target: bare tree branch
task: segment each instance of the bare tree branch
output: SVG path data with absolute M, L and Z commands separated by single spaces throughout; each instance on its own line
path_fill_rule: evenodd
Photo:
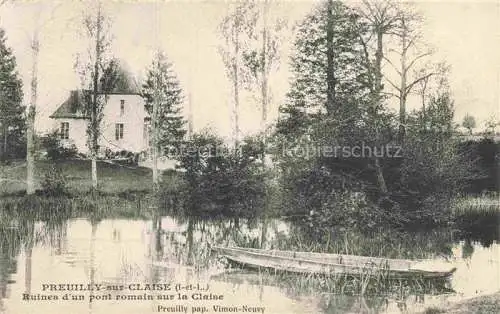
M 432 72 L 425 75 L 415 80 L 408 85 L 406 89 L 406 94 L 409 94 L 412 89 L 415 85 L 416 84 L 431 77 L 431 76 L 436 75 L 436 72 Z
M 384 77 L 389 84 L 394 88 L 399 91 L 401 91 L 400 87 L 399 87 L 394 83 L 386 77 L 384 75 Z
M 428 51 L 428 52 L 422 54 L 414 58 L 406 68 L 406 71 L 410 70 L 415 63 L 419 60 L 425 57 L 432 55 L 433 53 L 432 51 Z
M 400 75 L 402 75 L 401 71 L 394 65 L 390 59 L 385 56 L 383 56 L 383 59 L 392 66 L 395 71 Z

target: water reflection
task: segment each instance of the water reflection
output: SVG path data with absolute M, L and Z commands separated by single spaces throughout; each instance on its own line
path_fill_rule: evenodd
M 209 285 L 209 293 L 224 295 L 224 301 L 205 301 L 206 305 L 240 306 L 245 303 L 251 306 L 266 306 L 266 313 L 407 313 L 416 311 L 432 305 L 441 305 L 466 297 L 495 292 L 500 290 L 498 279 L 500 247 L 496 241 L 485 247 L 476 241 L 464 240 L 454 244 L 452 248 L 455 265 L 458 269 L 451 281 L 452 288 L 458 293 L 449 295 L 416 295 L 404 290 L 400 295 L 373 295 L 361 296 L 337 294 L 312 288 L 306 285 L 287 284 L 275 276 L 240 270 L 225 270 L 223 262 L 210 254 L 210 244 L 241 245 L 270 248 L 278 246 L 279 242 L 295 231 L 290 224 L 277 220 L 257 221 L 227 220 L 201 221 L 157 215 L 150 220 L 114 219 L 65 219 L 45 221 L 21 220 L 14 216 L 0 220 L 0 313 L 123 313 L 154 313 L 159 305 L 166 305 L 165 301 L 151 300 L 126 300 L 119 302 L 112 301 L 120 294 L 124 297 L 141 294 L 141 291 L 120 290 L 120 286 L 127 286 L 132 283 L 172 283 Z M 23 293 L 40 294 L 42 285 L 49 283 L 77 283 L 104 284 L 117 288 L 104 293 L 97 291 L 71 291 L 69 297 L 73 302 L 22 301 Z M 191 299 L 177 303 L 195 307 L 200 303 Z M 47 293 L 61 297 L 67 292 L 51 291 Z M 166 291 L 152 291 L 152 296 L 165 295 Z

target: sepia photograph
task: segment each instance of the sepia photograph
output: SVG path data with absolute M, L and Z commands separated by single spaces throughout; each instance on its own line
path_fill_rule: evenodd
M 500 313 L 500 2 L 496 0 L 35 0 L 0 0 L 0 314 L 212 314 L 219 313 L 304 314 L 433 314 Z

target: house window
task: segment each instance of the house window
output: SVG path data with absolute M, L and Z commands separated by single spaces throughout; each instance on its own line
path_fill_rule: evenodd
M 122 123 L 119 123 L 115 124 L 115 139 L 118 140 L 123 139 L 124 131 L 124 124 Z
M 62 122 L 61 125 L 60 131 L 60 135 L 61 139 L 69 139 L 69 122 Z
M 122 116 L 124 115 L 125 107 L 125 100 L 121 99 L 123 100 L 120 100 L 120 115 Z

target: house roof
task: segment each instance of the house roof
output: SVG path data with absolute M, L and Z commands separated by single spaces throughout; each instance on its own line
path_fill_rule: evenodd
M 70 92 L 70 96 L 62 103 L 50 117 L 54 119 L 68 118 L 77 119 L 90 119 L 90 116 L 85 109 L 85 103 L 84 101 L 85 97 L 91 97 L 91 90 L 74 90 Z M 120 92 L 116 91 L 105 93 L 108 95 L 139 95 L 141 94 L 131 91 Z M 99 92 L 100 95 L 103 94 Z
M 90 97 L 90 90 L 75 90 L 70 92 L 69 98 L 64 101 L 50 117 L 54 119 L 62 118 L 85 119 L 89 119 L 90 117 L 85 109 L 84 97 Z

